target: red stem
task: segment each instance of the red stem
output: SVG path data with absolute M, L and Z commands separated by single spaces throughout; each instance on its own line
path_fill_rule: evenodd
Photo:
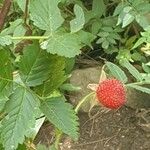
M 5 21 L 5 20 L 7 16 L 10 9 L 10 8 L 12 1 L 13 0 L 4 0 L 3 5 L 1 9 L 0 16 L 0 29 L 1 31 L 4 25 Z

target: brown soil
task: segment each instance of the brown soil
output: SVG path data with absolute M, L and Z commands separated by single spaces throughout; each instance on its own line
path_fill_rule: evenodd
M 80 122 L 80 138 L 78 142 L 74 142 L 72 141 L 67 137 L 63 138 L 65 139 L 60 144 L 60 149 L 63 150 L 150 150 L 150 110 L 142 110 L 136 111 L 130 108 L 124 107 L 116 111 L 108 111 L 101 108 L 93 110 L 91 116 L 89 117 L 87 113 L 83 113 L 83 112 L 79 114 Z M 38 143 L 42 143 L 48 145 L 52 143 L 54 139 L 53 136 L 53 129 L 50 124 L 45 124 L 40 131 L 38 137 L 37 135 L 36 142 Z

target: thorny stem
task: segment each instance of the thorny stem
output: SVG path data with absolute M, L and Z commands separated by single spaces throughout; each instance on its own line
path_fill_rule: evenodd
M 10 9 L 10 5 L 11 7 L 12 0 L 4 0 L 2 8 L 0 14 L 0 32 L 2 30 L 3 26 L 4 26 L 5 20 Z
M 95 92 L 92 92 L 90 93 L 83 98 L 78 104 L 75 109 L 75 111 L 77 114 L 79 110 L 83 103 L 86 102 L 91 95 L 95 94 Z
M 28 12 L 28 10 L 29 0 L 26 0 L 25 8 L 24 17 L 24 24 L 27 24 Z

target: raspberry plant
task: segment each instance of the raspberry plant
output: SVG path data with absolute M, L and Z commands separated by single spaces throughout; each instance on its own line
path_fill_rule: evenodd
M 150 21 L 147 16 L 150 14 L 150 2 L 147 0 L 136 0 L 132 1 L 128 0 L 114 0 L 110 1 L 106 0 L 94 0 L 87 3 L 85 1 L 77 0 L 1 0 L 0 25 L 0 111 L 1 116 L 0 121 L 0 149 L 10 150 L 21 149 L 32 149 L 32 143 L 39 129 L 45 120 L 50 121 L 54 126 L 56 130 L 56 142 L 52 145 L 51 149 L 58 149 L 58 144 L 62 133 L 69 135 L 72 139 L 77 140 L 79 136 L 79 126 L 77 114 L 81 104 L 85 101 L 88 96 L 84 98 L 75 109 L 67 101 L 61 89 L 75 90 L 76 88 L 65 83 L 69 77 L 76 56 L 82 53 L 86 48 L 94 49 L 94 44 L 101 50 L 102 54 L 111 55 L 115 54 L 116 58 L 114 61 L 127 69 L 136 79 L 134 83 L 127 83 L 127 77 L 124 72 L 116 65 L 110 62 L 106 62 L 106 65 L 110 71 L 110 74 L 122 82 L 128 87 L 150 94 L 150 89 L 141 85 L 150 83 L 149 44 L 149 39 Z M 140 73 L 130 62 L 139 62 L 144 72 Z M 131 30 L 135 33 L 129 37 L 128 35 Z M 36 148 L 40 150 L 42 146 Z

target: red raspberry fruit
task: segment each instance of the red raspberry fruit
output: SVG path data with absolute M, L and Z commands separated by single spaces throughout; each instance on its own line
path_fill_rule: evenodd
M 109 79 L 102 81 L 99 85 L 96 91 L 97 98 L 102 105 L 106 107 L 111 109 L 115 109 L 119 108 L 125 104 L 126 100 L 126 91 L 123 84 L 118 80 L 116 79 Z

